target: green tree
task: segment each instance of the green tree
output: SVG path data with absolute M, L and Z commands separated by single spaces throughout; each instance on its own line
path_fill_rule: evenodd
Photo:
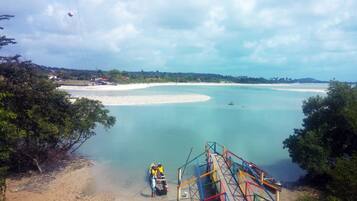
M 95 134 L 94 130 L 99 124 L 107 129 L 115 124 L 115 118 L 109 115 L 109 111 L 98 101 L 81 98 L 72 103 L 69 96 L 66 92 L 58 90 L 57 85 L 48 79 L 46 74 L 36 65 L 27 61 L 20 61 L 18 56 L 13 57 L 0 57 L 0 191 L 0 200 L 2 200 L 5 187 L 5 178 L 8 171 L 24 171 L 35 168 L 42 172 L 41 164 L 54 160 L 76 150 L 87 140 Z M 5 45 L 16 43 L 12 40 L 5 36 L 0 36 L 0 48 Z M 7 19 L 13 16 L 5 15 L 0 15 L 0 20 Z
M 9 156 L 8 150 L 5 145 L 6 145 L 5 140 L 5 135 L 9 130 L 13 131 L 15 129 L 13 125 L 8 125 L 7 120 L 13 118 L 14 118 L 14 114 L 4 109 L 3 109 L 0 104 L 0 201 L 4 199 L 5 183 L 5 176 L 8 168 L 4 162 L 4 161 L 8 160 Z M 11 44 L 15 44 L 16 43 L 14 39 L 13 38 L 9 38 L 4 35 L 0 35 L 0 49 L 4 46 Z M 15 16 L 9 15 L 0 15 L 0 21 L 4 20 L 8 20 Z M 5 93 L 0 93 L 0 102 L 7 94 Z M 0 61 L 1 61 L 7 58 L 7 57 L 0 56 Z M 3 79 L 4 78 L 0 76 L 0 83 Z M 5 29 L 1 26 L 0 27 L 0 31 L 1 30 Z
M 342 197 L 346 200 L 354 201 L 357 200 L 357 173 L 356 175 L 357 169 L 357 153 L 353 153 L 352 157 L 345 158 L 341 158 L 337 159 L 336 164 L 334 168 L 330 170 L 329 175 L 331 175 L 331 182 L 328 183 L 327 187 L 329 191 L 333 194 L 338 197 Z
M 13 95 L 5 97 L 1 102 L 4 108 L 14 113 L 17 116 L 7 121 L 14 125 L 26 133 L 17 137 L 14 142 L 8 145 L 11 149 L 10 158 L 17 160 L 12 160 L 11 167 L 18 170 L 31 168 L 31 166 L 37 167 L 39 171 L 42 171 L 40 164 L 50 159 L 70 151 L 74 151 L 88 139 L 95 134 L 94 130 L 99 123 L 106 128 L 111 127 L 115 122 L 115 118 L 108 115 L 109 111 L 105 109 L 103 105 L 97 101 L 85 99 L 78 99 L 73 103 L 69 100 L 69 96 L 66 92 L 55 89 L 57 86 L 33 68 L 33 64 L 29 62 L 14 61 L 8 62 L 0 64 L 0 75 L 5 78 L 0 84 L 0 91 Z
M 316 96 L 309 99 L 303 103 L 303 111 L 306 117 L 303 121 L 303 128 L 295 130 L 294 134 L 292 135 L 283 142 L 285 148 L 287 148 L 293 161 L 297 163 L 304 169 L 308 171 L 310 177 L 320 185 L 327 187 L 332 182 L 337 183 L 342 186 L 348 186 L 348 180 L 336 179 L 343 177 L 341 168 L 355 160 L 353 156 L 357 149 L 357 87 L 349 84 L 337 82 L 331 82 L 326 97 Z M 337 195 L 336 192 L 330 191 L 333 194 L 344 200 L 350 200 L 348 194 L 351 193 L 356 197 L 357 189 L 352 190 L 352 186 L 349 190 Z M 350 177 L 355 179 L 357 171 L 349 171 Z M 353 168 L 351 165 L 349 168 Z
M 118 70 L 114 69 L 115 70 L 111 70 L 106 73 L 106 75 L 107 75 L 110 82 L 119 83 L 128 83 L 129 80 L 128 79 L 123 73 Z

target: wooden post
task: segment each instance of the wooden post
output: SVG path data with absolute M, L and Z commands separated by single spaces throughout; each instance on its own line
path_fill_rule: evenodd
M 181 186 L 182 172 L 181 168 L 179 168 L 178 171 L 178 179 L 177 194 L 177 201 L 179 201 L 181 197 Z
M 280 201 L 280 191 L 278 189 L 276 192 L 276 201 Z
M 262 185 L 264 181 L 264 172 L 261 172 L 260 177 L 260 181 Z

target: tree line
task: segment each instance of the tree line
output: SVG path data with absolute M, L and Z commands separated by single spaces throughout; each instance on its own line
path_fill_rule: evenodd
M 238 76 L 224 75 L 208 73 L 193 73 L 149 71 L 120 71 L 116 69 L 111 70 L 107 71 L 99 70 L 87 70 L 64 68 L 49 67 L 37 65 L 36 67 L 44 74 L 51 74 L 55 75 L 59 78 L 65 80 L 90 80 L 95 78 L 104 77 L 108 79 L 112 82 L 118 84 L 141 83 L 147 83 L 176 82 L 180 83 L 189 82 L 208 82 L 215 83 L 219 82 L 234 83 L 327 83 L 329 82 L 317 80 L 312 78 L 306 78 L 294 79 L 286 77 L 275 77 L 268 79 L 261 77 Z

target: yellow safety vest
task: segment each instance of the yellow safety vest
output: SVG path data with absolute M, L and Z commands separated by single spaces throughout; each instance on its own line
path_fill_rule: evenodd
M 164 167 L 162 166 L 160 167 L 158 167 L 158 171 L 163 174 L 164 172 Z
M 151 174 L 152 176 L 156 176 L 157 174 L 157 170 L 153 169 L 151 169 Z

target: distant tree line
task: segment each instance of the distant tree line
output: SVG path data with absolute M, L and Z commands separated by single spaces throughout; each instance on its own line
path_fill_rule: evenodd
M 305 169 L 308 173 L 305 179 L 308 183 L 322 190 L 323 194 L 320 200 L 339 201 L 357 201 L 357 89 L 356 85 L 336 82 L 331 82 L 327 96 L 317 96 L 308 98 L 303 104 L 303 111 L 306 117 L 303 121 L 303 127 L 299 129 L 295 129 L 294 134 L 284 141 L 284 147 L 287 148 L 293 161 L 299 164 L 301 168 Z
M 219 82 L 230 83 L 329 83 L 324 81 L 320 81 L 312 78 L 303 78 L 299 79 L 285 78 L 273 77 L 275 78 L 268 79 L 261 77 L 235 76 L 215 74 L 205 73 L 178 73 L 170 72 L 148 71 L 140 71 L 134 72 L 114 70 L 107 71 L 95 70 L 82 70 L 76 69 L 58 68 L 42 66 L 37 67 L 45 74 L 55 74 L 58 78 L 66 80 L 66 79 L 79 80 L 89 80 L 100 77 L 104 77 L 108 78 L 111 82 L 120 84 L 137 83 L 146 83 L 175 82 L 179 83 L 190 82 L 206 82 L 215 83 Z
M 57 89 L 58 85 L 49 80 L 47 76 L 39 66 L 27 61 L 20 61 L 19 56 L 9 57 L 2 56 L 0 59 L 0 191 L 0 200 L 4 200 L 5 182 L 5 178 L 9 173 L 25 171 L 36 168 L 39 172 L 43 171 L 43 164 L 49 163 L 61 158 L 67 154 L 75 151 L 85 142 L 95 134 L 94 130 L 99 124 L 107 129 L 114 125 L 116 119 L 109 115 L 109 111 L 98 101 L 91 100 L 83 98 L 71 101 L 67 93 Z M 15 43 L 15 41 L 4 36 L 0 36 L 0 49 L 6 45 Z M 5 15 L 0 15 L 0 20 L 11 18 L 13 16 Z

